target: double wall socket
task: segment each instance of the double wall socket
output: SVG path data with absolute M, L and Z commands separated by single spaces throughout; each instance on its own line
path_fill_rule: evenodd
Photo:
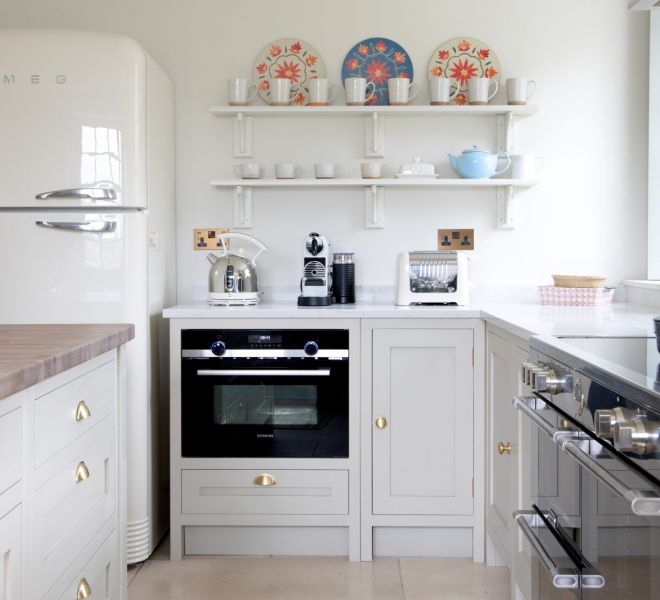
M 474 250 L 474 229 L 439 229 L 437 245 L 438 250 Z
M 194 229 L 194 250 L 204 250 L 208 251 L 218 249 L 222 247 L 218 239 L 220 235 L 231 232 L 229 227 L 216 227 L 214 228 Z

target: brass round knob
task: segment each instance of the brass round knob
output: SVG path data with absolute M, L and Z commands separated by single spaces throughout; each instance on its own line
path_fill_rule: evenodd
M 500 442 L 498 444 L 498 453 L 501 455 L 505 454 L 510 455 L 511 451 L 511 443 L 509 442 L 506 443 Z
M 379 416 L 375 421 L 375 425 L 378 429 L 382 429 L 386 428 L 388 423 L 386 418 L 382 416 Z

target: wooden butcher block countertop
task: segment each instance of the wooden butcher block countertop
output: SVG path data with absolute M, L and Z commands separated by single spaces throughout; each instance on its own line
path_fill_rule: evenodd
M 134 326 L 130 324 L 13 324 L 0 326 L 0 399 L 4 398 L 111 350 L 133 339 L 135 334 Z

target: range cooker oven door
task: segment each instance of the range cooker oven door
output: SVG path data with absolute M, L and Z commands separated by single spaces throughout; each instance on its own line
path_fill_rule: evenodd
M 573 590 L 575 597 L 592 600 L 646 600 L 660 597 L 660 489 L 635 466 L 634 462 L 615 450 L 607 441 L 600 440 L 577 420 L 550 400 L 537 394 L 532 397 L 514 399 L 514 405 L 534 423 L 536 434 L 533 448 L 538 464 L 537 506 L 554 528 L 553 540 L 561 545 L 578 575 L 578 588 Z M 565 597 L 560 595 L 546 594 L 547 586 L 538 586 L 539 598 Z M 547 493 L 554 488 L 559 494 Z
M 182 363 L 182 456 L 187 457 L 252 457 L 348 458 L 348 361 L 325 359 L 273 359 L 183 358 Z

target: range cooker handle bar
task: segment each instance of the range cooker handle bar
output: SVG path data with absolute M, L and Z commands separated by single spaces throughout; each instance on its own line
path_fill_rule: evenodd
M 280 370 L 274 369 L 224 369 L 220 370 L 197 370 L 197 376 L 244 376 L 248 377 L 267 376 L 284 377 L 286 376 L 305 377 L 330 376 L 330 369 L 304 370 L 300 370 L 284 369 Z
M 631 503 L 631 511 L 636 515 L 644 517 L 660 517 L 660 496 L 646 490 L 634 490 L 629 487 L 579 447 L 573 435 L 565 433 L 555 437 L 556 442 L 564 452 L 570 455 L 585 469 Z
M 524 536 L 532 546 L 538 555 L 543 565 L 550 575 L 552 579 L 553 587 L 561 589 L 579 589 L 580 577 L 577 569 L 564 567 L 558 567 L 554 562 L 551 557 L 533 531 L 529 523 L 530 520 L 536 523 L 539 518 L 537 514 L 533 511 L 515 511 L 513 514 L 514 519 Z
M 598 479 L 607 485 L 618 494 L 630 501 L 632 512 L 638 516 L 649 517 L 660 517 L 660 496 L 644 490 L 634 490 L 630 488 L 601 465 L 588 454 L 581 450 L 575 441 L 587 441 L 582 438 L 576 439 L 575 434 L 557 429 L 540 416 L 536 410 L 530 406 L 530 401 L 536 401 L 536 397 L 514 397 L 513 406 L 528 417 L 566 453 L 573 457 L 578 463 Z

